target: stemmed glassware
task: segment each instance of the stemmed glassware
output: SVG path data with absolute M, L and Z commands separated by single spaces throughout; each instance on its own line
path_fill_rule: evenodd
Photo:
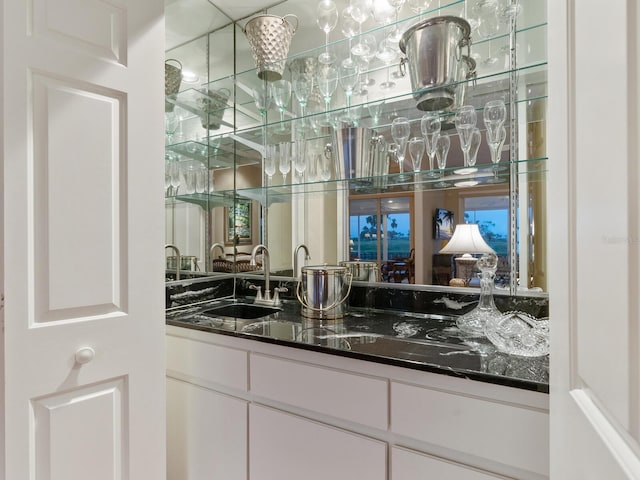
M 330 64 L 319 69 L 317 76 L 318 87 L 325 101 L 325 111 L 328 112 L 330 108 L 331 99 L 337 87 L 339 75 L 337 69 Z
M 287 131 L 284 122 L 284 114 L 291 98 L 292 90 L 292 85 L 287 79 L 281 79 L 272 83 L 271 89 L 274 102 L 278 108 L 280 113 L 280 125 L 277 131 L 282 132 Z
M 351 49 L 351 53 L 357 56 L 367 55 L 369 52 L 369 45 L 362 42 L 362 24 L 371 16 L 372 0 L 350 0 L 351 14 L 353 18 L 358 24 L 358 32 L 359 36 L 358 41 Z
M 417 174 L 421 169 L 422 159 L 424 155 L 425 151 L 425 142 L 423 137 L 412 137 L 408 143 L 408 147 L 410 155 L 412 161 L 413 171 Z
M 272 183 L 272 178 L 275 173 L 276 169 L 276 155 L 277 157 L 276 149 L 276 145 L 268 145 L 265 147 L 264 168 L 265 173 L 267 176 L 267 184 L 269 187 Z
M 455 119 L 454 121 L 457 133 L 459 134 L 461 148 L 464 156 L 464 166 L 468 167 L 469 152 L 471 137 L 474 128 L 476 127 L 477 117 L 475 109 L 472 105 L 464 105 L 457 110 L 455 114 Z
M 339 68 L 339 82 L 344 92 L 346 100 L 346 108 L 347 106 L 346 114 L 347 118 L 351 119 L 351 97 L 355 88 L 359 81 L 359 70 L 356 63 L 342 63 Z
M 287 142 L 281 142 L 278 146 L 278 166 L 279 170 L 282 175 L 283 179 L 283 184 L 286 184 L 286 180 L 287 176 L 291 169 L 291 144 Z
M 398 52 L 394 45 L 393 41 L 388 37 L 384 37 L 379 44 L 376 53 L 376 57 L 386 65 L 387 69 L 387 76 L 386 81 L 380 83 L 380 88 L 384 90 L 391 90 L 396 84 L 390 79 L 390 69 L 391 65 L 396 59 L 398 55 Z
M 478 169 L 475 167 L 477 155 L 481 141 L 481 134 L 479 128 L 474 127 L 471 133 L 469 143 L 467 159 L 464 168 L 454 170 L 454 173 L 460 175 L 469 175 L 475 173 Z
M 408 6 L 414 14 L 420 14 L 428 10 L 431 4 L 431 0 L 405 0 Z
M 488 144 L 491 140 L 495 140 L 499 137 L 500 130 L 506 119 L 506 106 L 503 100 L 493 100 L 486 103 L 483 110 L 483 119 L 486 129 L 487 140 Z
M 268 110 L 271 107 L 273 99 L 270 86 L 266 82 L 257 87 L 252 90 L 252 94 L 254 101 L 255 105 L 264 121 Z
M 351 65 L 355 63 L 351 56 L 352 55 L 351 48 L 352 39 L 358 32 L 358 25 L 352 14 L 353 9 L 350 5 L 342 10 L 340 17 L 340 26 L 342 34 L 348 39 L 347 57 L 342 60 L 342 64 Z
M 320 177 L 322 181 L 326 181 L 330 180 L 331 176 L 331 164 L 330 157 L 324 153 L 320 153 L 316 155 L 319 156 L 320 170 Z
M 292 88 L 300 107 L 300 112 L 303 120 L 305 116 L 305 111 L 308 99 L 311 94 L 314 85 L 313 76 L 305 72 L 298 72 L 292 76 Z
M 444 181 L 444 170 L 446 166 L 447 158 L 450 147 L 450 137 L 445 135 L 439 135 L 436 142 L 436 147 L 435 151 L 439 170 L 440 170 L 440 181 L 434 185 L 439 188 L 443 188 L 449 186 L 449 183 Z
M 388 2 L 395 10 L 395 25 L 394 29 L 390 35 L 389 34 L 389 39 L 396 43 L 401 39 L 402 33 L 399 27 L 398 22 L 399 11 L 400 11 L 406 0 L 388 0 Z
M 181 183 L 180 165 L 178 159 L 176 155 L 171 154 L 169 160 L 169 164 L 167 167 L 169 173 L 170 179 L 171 192 L 172 196 L 176 196 Z
M 498 164 L 501 159 L 501 155 L 505 140 L 506 140 L 506 130 L 504 126 L 502 126 L 499 131 L 497 137 L 490 139 L 488 130 L 486 133 L 487 135 L 487 142 L 489 147 L 492 164 L 493 164 L 494 176 L 492 179 L 488 180 L 489 183 L 500 183 L 502 180 L 498 176 Z
M 178 128 L 180 121 L 179 117 L 177 116 L 175 112 L 165 112 L 165 124 L 166 144 L 169 145 L 173 142 L 173 136 Z
M 336 27 L 338 20 L 338 12 L 336 4 L 333 0 L 322 0 L 317 4 L 316 15 L 316 24 L 325 34 L 325 51 L 319 55 L 318 60 L 320 63 L 329 64 L 335 61 L 335 56 L 329 52 L 328 46 L 329 40 L 329 33 Z
M 368 99 L 367 108 L 372 119 L 372 126 L 377 128 L 385 103 L 385 99 L 381 99 L 376 101 L 369 101 Z
M 421 119 L 421 129 L 425 142 L 426 152 L 429 158 L 429 171 L 426 175 L 427 177 L 432 178 L 439 177 L 435 170 L 436 143 L 441 131 L 441 122 L 438 113 L 426 113 Z
M 358 56 L 356 61 L 357 61 L 360 71 L 360 87 L 361 85 L 360 93 L 364 95 L 368 93 L 367 88 L 375 84 L 375 80 L 369 76 L 369 65 L 372 59 L 376 57 L 378 43 L 375 36 L 372 34 L 365 34 L 360 37 L 360 42 L 364 44 L 367 48 L 367 53 Z
M 306 153 L 305 149 L 306 143 L 302 138 L 299 138 L 292 147 L 292 155 L 294 167 L 295 171 L 300 183 L 302 183 L 304 178 L 304 173 L 307 167 L 306 160 Z
M 403 165 L 405 158 L 405 153 L 407 144 L 411 130 L 408 118 L 404 117 L 397 117 L 392 121 L 391 130 L 391 135 L 394 141 L 398 146 L 397 159 L 400 174 L 399 179 L 403 178 L 404 169 Z

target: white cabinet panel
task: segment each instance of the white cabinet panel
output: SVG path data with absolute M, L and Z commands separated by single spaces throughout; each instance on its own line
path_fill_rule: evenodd
M 461 396 L 401 383 L 391 382 L 391 428 L 393 432 L 423 441 L 548 476 L 549 460 L 548 441 L 549 429 L 547 412 L 476 398 Z
M 245 401 L 221 394 L 193 385 L 168 378 L 167 383 L 167 480 L 200 480 L 204 479 L 221 480 L 247 480 L 247 405 Z
M 391 468 L 391 480 L 430 480 L 434 479 L 441 480 L 489 480 L 504 479 L 504 477 L 494 475 L 461 465 L 449 462 L 430 456 L 407 450 L 402 448 L 392 447 Z
M 256 354 L 251 354 L 251 381 L 250 389 L 253 394 L 324 414 L 385 430 L 388 426 L 388 384 L 387 380 L 330 369 L 279 358 Z
M 243 391 L 247 391 L 247 370 L 248 366 L 247 353 L 243 351 L 203 342 L 171 336 L 167 336 L 167 370 L 169 375 L 177 374 L 194 383 L 217 384 Z
M 253 404 L 250 407 L 250 464 L 251 480 L 352 480 L 356 479 L 377 480 L 386 480 L 386 443 L 355 434 L 272 409 Z

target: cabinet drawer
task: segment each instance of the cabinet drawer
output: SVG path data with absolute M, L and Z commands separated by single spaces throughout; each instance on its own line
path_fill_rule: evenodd
M 168 378 L 167 383 L 167 480 L 197 480 L 206 479 L 247 480 L 248 411 L 247 402 L 227 395 L 222 395 L 201 387 Z
M 458 464 L 449 462 L 430 456 L 397 447 L 393 447 L 391 461 L 391 480 L 425 480 L 429 479 L 448 480 L 504 480 L 504 477 L 497 476 Z
M 250 464 L 251 480 L 352 480 L 356 479 L 377 480 L 386 480 L 386 462 L 387 448 L 385 443 L 266 407 L 251 403 L 249 424 L 250 432 Z
M 253 394 L 298 407 L 380 429 L 388 429 L 388 384 L 387 380 L 330 369 L 259 354 L 251 354 L 251 370 L 250 389 Z
M 243 391 L 247 391 L 247 378 L 248 356 L 247 352 L 195 340 L 171 336 L 166 336 L 167 358 L 167 373 L 177 375 L 190 382 L 204 385 L 215 384 Z
M 433 444 L 547 476 L 549 468 L 549 429 L 547 412 L 482 399 L 463 396 L 396 382 L 391 383 L 391 429 L 395 433 Z

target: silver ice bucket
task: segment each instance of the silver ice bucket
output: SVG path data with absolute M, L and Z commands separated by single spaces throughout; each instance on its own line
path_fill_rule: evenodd
M 454 103 L 455 85 L 459 78 L 462 59 L 462 49 L 466 46 L 469 54 L 470 38 L 470 24 L 462 18 L 453 16 L 441 16 L 424 20 L 412 26 L 405 31 L 399 43 L 400 50 L 407 56 L 401 61 L 401 72 L 404 72 L 404 65 L 408 64 L 411 83 L 417 108 L 424 111 L 432 111 L 443 110 L 449 107 Z
M 381 281 L 381 272 L 377 263 L 368 261 L 341 261 L 338 265 L 346 267 L 351 274 L 354 281 L 375 282 Z
M 297 297 L 302 306 L 302 316 L 309 318 L 328 319 L 342 318 L 346 314 L 347 306 L 346 301 L 350 293 L 352 277 L 347 268 L 343 266 L 327 265 L 318 265 L 316 266 L 305 266 L 301 268 L 301 277 L 296 290 Z

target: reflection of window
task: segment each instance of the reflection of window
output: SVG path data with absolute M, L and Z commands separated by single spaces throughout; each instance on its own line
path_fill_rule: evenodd
M 509 252 L 509 195 L 487 195 L 483 196 L 464 197 L 464 222 L 478 224 L 481 233 L 486 242 L 494 249 L 499 256 L 506 256 Z
M 411 196 L 402 197 L 372 196 L 364 198 L 350 199 L 350 207 L 349 242 L 351 259 L 377 261 L 380 265 L 383 261 L 409 258 L 412 245 L 411 227 L 412 221 Z
M 463 197 L 464 221 L 468 223 L 477 223 L 484 239 L 494 250 L 498 256 L 498 267 L 496 272 L 495 283 L 500 286 L 507 286 L 510 280 L 509 251 L 509 195 L 497 193 L 493 195 Z

